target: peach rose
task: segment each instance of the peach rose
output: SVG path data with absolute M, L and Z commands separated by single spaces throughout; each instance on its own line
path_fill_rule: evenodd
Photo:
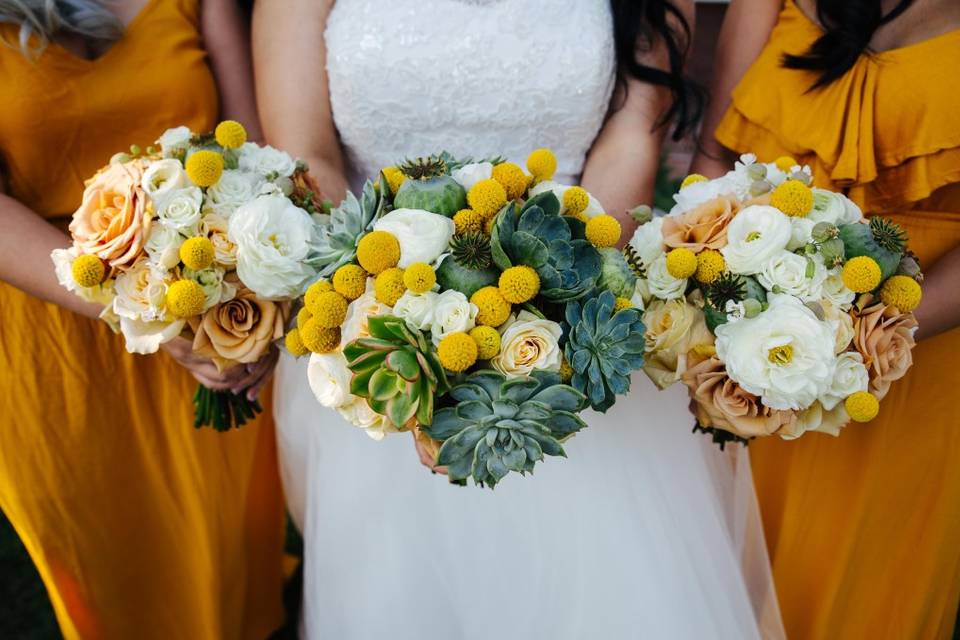
M 719 249 L 727 244 L 727 227 L 741 207 L 737 200 L 731 196 L 724 195 L 706 202 L 679 216 L 664 218 L 662 230 L 665 245 L 672 248 L 684 247 L 696 252 L 706 249 Z
M 793 411 L 774 410 L 763 406 L 758 397 L 745 391 L 727 375 L 724 364 L 717 357 L 711 357 L 686 370 L 681 378 L 690 390 L 695 416 L 702 426 L 724 429 L 745 438 L 771 435 L 783 428 L 789 429 L 797 416 Z
M 200 355 L 211 358 L 220 370 L 242 363 L 256 362 L 266 353 L 273 342 L 283 336 L 289 304 L 258 299 L 251 290 L 240 289 L 234 298 L 210 308 L 200 319 L 190 320 L 195 334 L 192 348 Z
M 74 213 L 69 228 L 74 240 L 74 245 L 83 253 L 95 254 L 105 261 L 114 269 L 123 269 L 132 265 L 144 252 L 144 245 L 150 231 L 152 216 L 149 198 L 141 188 L 141 178 L 147 165 L 141 159 L 123 163 L 111 164 L 87 182 L 80 208 Z
M 853 345 L 862 355 L 870 377 L 870 391 L 881 400 L 887 393 L 891 383 L 903 377 L 912 364 L 912 349 L 915 345 L 914 334 L 918 324 L 913 314 L 898 313 L 896 309 L 878 302 L 874 303 L 871 297 L 864 296 L 862 304 L 856 304 L 851 312 L 854 322 L 854 332 Z

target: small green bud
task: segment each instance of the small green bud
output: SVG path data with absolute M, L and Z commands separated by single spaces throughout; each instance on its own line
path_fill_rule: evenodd
M 767 172 L 767 167 L 762 164 L 753 164 L 748 166 L 747 171 L 748 176 L 753 180 L 762 180 L 766 178 Z
M 765 180 L 756 180 L 751 183 L 750 190 L 751 196 L 757 197 L 766 194 L 772 190 L 772 184 Z
M 837 227 L 831 223 L 827 222 L 820 222 L 815 224 L 812 230 L 812 236 L 813 240 L 819 243 L 823 243 L 833 238 L 837 238 L 839 234 L 839 231 Z
M 751 318 L 755 317 L 761 313 L 763 309 L 763 305 L 758 301 L 752 298 L 743 299 L 744 314 L 746 318 Z
M 647 205 L 639 205 L 629 212 L 630 216 L 640 225 L 646 224 L 652 220 L 653 216 L 653 211 L 651 207 Z

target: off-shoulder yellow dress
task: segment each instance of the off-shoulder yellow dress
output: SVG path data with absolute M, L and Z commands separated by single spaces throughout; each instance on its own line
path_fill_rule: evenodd
M 957 402 L 960 385 L 960 330 L 955 329 L 916 346 L 913 367 L 882 401 L 880 417 L 869 424 L 848 426 L 838 438 L 812 432 L 793 442 L 769 439 L 751 444 L 753 465 L 779 597 L 790 639 L 890 639 L 950 638 L 960 594 L 960 421 Z M 716 133 L 718 141 L 734 151 L 755 153 L 768 162 L 785 153 L 812 167 L 816 185 L 845 191 L 865 212 L 891 217 L 909 232 L 911 247 L 927 267 L 960 242 L 960 94 L 957 83 L 960 66 L 960 30 L 910 46 L 860 58 L 848 73 L 822 90 L 807 92 L 814 75 L 780 67 L 782 53 L 803 53 L 822 31 L 789 0 L 764 51 L 734 91 L 733 102 Z
M 164 354 L 137 357 L 125 353 L 122 339 L 100 322 L 84 319 L 0 283 L 0 505 L 21 536 L 46 585 L 65 638 L 263 639 L 282 623 L 281 566 L 283 515 L 272 424 L 267 418 L 226 434 L 192 428 L 192 377 Z M 60 222 L 79 205 L 84 180 L 130 143 L 146 146 L 169 126 L 185 124 L 196 130 L 210 129 L 217 119 L 218 96 L 198 31 L 197 0 L 150 0 L 119 42 L 99 59 L 88 62 L 53 44 L 32 62 L 17 49 L 17 30 L 4 24 L 2 34 L 12 46 L 0 45 L 0 155 L 5 191 L 47 219 Z

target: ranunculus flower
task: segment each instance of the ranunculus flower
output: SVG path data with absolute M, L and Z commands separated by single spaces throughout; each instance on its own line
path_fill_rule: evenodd
M 289 178 L 296 168 L 296 163 L 290 155 L 271 146 L 267 145 L 259 146 L 248 141 L 239 149 L 238 158 L 239 170 L 267 177 L 268 179 Z
M 237 247 L 237 272 L 244 284 L 260 297 L 266 299 L 280 299 L 293 298 L 301 295 L 308 284 L 317 278 L 317 270 L 306 261 L 313 249 L 315 225 L 307 212 L 295 206 L 285 197 L 277 195 L 259 197 L 238 208 L 229 220 L 229 238 Z
M 482 162 L 478 163 L 470 163 L 452 171 L 451 176 L 454 180 L 462 186 L 464 190 L 468 191 L 478 182 L 485 179 L 490 179 L 492 176 L 493 164 L 489 162 Z
M 247 289 L 240 289 L 232 299 L 217 305 L 205 312 L 202 317 L 191 319 L 191 325 L 195 334 L 193 349 L 197 354 L 210 358 L 222 370 L 240 363 L 254 363 L 266 354 L 273 341 L 283 337 L 288 305 L 258 298 L 254 292 Z
M 854 347 L 861 353 L 870 376 L 870 391 L 880 399 L 886 395 L 892 382 L 902 378 L 912 364 L 912 350 L 915 345 L 914 335 L 918 325 L 913 314 L 901 314 L 881 303 L 869 301 L 864 308 L 855 308 L 853 312 L 854 324 Z
M 836 360 L 834 352 L 835 337 L 830 324 L 819 320 L 813 312 L 794 296 L 770 294 L 768 308 L 756 316 L 716 327 L 716 342 L 717 356 L 725 363 L 728 375 L 747 391 L 761 397 L 764 404 L 773 409 L 805 409 L 825 392 L 832 379 Z
M 665 221 L 665 217 L 659 216 L 654 218 L 649 222 L 638 227 L 629 243 L 630 247 L 635 251 L 645 268 L 649 268 L 658 257 L 664 253 L 664 246 L 662 229 Z
M 718 196 L 678 216 L 667 216 L 663 221 L 662 233 L 664 244 L 672 248 L 685 247 L 697 253 L 705 249 L 720 249 L 727 243 L 727 227 L 740 209 L 738 201 L 730 196 Z
M 407 291 L 398 299 L 393 308 L 394 315 L 401 318 L 410 326 L 423 331 L 429 330 L 433 324 L 434 312 L 434 307 L 439 294 L 432 292 L 427 292 L 420 294 Z
M 791 237 L 786 248 L 789 251 L 794 251 L 812 242 L 812 231 L 816 223 L 808 217 L 790 217 L 791 229 Z
M 761 285 L 769 291 L 795 296 L 806 302 L 820 300 L 822 293 L 822 285 L 827 276 L 827 272 L 823 264 L 803 256 L 787 251 L 781 251 L 764 264 L 761 270 L 757 275 L 757 279 Z M 807 274 L 812 270 L 812 275 Z
M 179 126 L 174 128 L 168 129 L 159 137 L 157 141 L 160 145 L 163 155 L 168 156 L 172 155 L 180 151 L 185 151 L 188 147 L 192 134 L 189 128 L 185 126 Z
M 464 294 L 455 290 L 447 290 L 438 295 L 433 304 L 432 322 L 430 328 L 433 343 L 437 345 L 446 336 L 452 333 L 467 332 L 475 326 L 475 319 L 479 310 L 477 306 L 469 302 Z
M 141 181 L 141 187 L 153 202 L 155 209 L 159 209 L 163 202 L 170 194 L 191 186 L 190 181 L 181 162 L 170 158 L 150 162 L 144 171 Z
M 651 295 L 655 298 L 667 300 L 681 298 L 685 291 L 688 283 L 688 279 L 677 279 L 668 272 L 666 264 L 666 254 L 662 254 L 647 268 L 647 282 L 649 289 Z
M 201 214 L 201 206 L 203 202 L 203 193 L 198 187 L 190 186 L 166 194 L 160 202 L 158 210 L 158 220 L 164 225 L 185 233 L 195 229 L 200 220 Z
M 646 349 L 644 361 L 644 371 L 659 388 L 664 389 L 681 379 L 688 366 L 703 358 L 690 353 L 697 347 L 706 347 L 714 345 L 714 337 L 707 327 L 703 312 L 683 299 L 665 300 L 654 300 L 643 314 L 643 321 L 646 328 Z
M 92 253 L 103 259 L 113 269 L 125 269 L 134 264 L 144 251 L 144 244 L 150 231 L 152 216 L 148 206 L 149 200 L 141 187 L 144 168 L 143 161 L 135 160 L 127 163 L 110 164 L 87 183 L 81 206 L 74 214 L 69 228 L 74 240 L 74 244 L 83 253 Z
M 240 206 L 251 200 L 258 194 L 261 183 L 261 179 L 258 175 L 237 170 L 225 170 L 217 183 L 207 189 L 204 205 L 205 212 L 211 212 L 227 218 Z
M 339 351 L 321 354 L 315 353 L 311 354 L 308 364 L 307 375 L 310 387 L 319 403 L 325 407 L 337 409 L 353 402 L 358 399 L 350 393 L 350 384 L 352 377 L 352 373 L 348 367 L 344 355 Z
M 868 391 L 869 377 L 863 362 L 863 356 L 857 352 L 844 352 L 837 357 L 833 378 L 828 387 L 819 399 L 824 409 L 831 410 L 853 393 L 859 391 Z
M 538 369 L 557 371 L 561 367 L 562 352 L 559 346 L 559 341 L 562 335 L 562 328 L 555 322 L 541 318 L 525 310 L 510 318 L 501 329 L 501 352 L 491 360 L 491 364 L 495 369 L 508 376 L 528 376 L 533 370 Z
M 727 226 L 727 245 L 721 249 L 728 269 L 735 273 L 750 275 L 758 273 L 768 261 L 785 249 L 792 236 L 792 228 L 788 217 L 774 207 L 763 205 L 753 205 L 742 209 Z
M 417 262 L 432 264 L 448 249 L 449 243 L 455 232 L 455 226 L 452 219 L 431 212 L 415 209 L 396 209 L 377 220 L 374 225 L 375 230 L 388 232 L 396 238 L 400 246 L 401 254 L 398 266 L 404 269 Z

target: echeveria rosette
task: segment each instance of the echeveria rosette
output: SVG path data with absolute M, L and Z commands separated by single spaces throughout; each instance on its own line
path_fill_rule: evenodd
M 511 471 L 523 474 L 533 471 L 536 462 L 542 460 L 544 455 L 566 456 L 560 442 L 587 426 L 577 413 L 585 407 L 586 397 L 571 386 L 562 384 L 558 373 L 535 371 L 530 376 L 511 378 L 489 369 L 473 373 L 451 390 L 450 397 L 458 404 L 438 410 L 431 425 L 422 428 L 430 437 L 443 442 L 438 453 L 438 464 L 446 466 L 450 481 L 461 485 L 471 476 L 477 484 L 493 487 Z
M 386 198 L 382 197 L 371 181 L 366 181 L 359 201 L 350 191 L 339 206 L 332 209 L 329 217 L 329 221 L 320 226 L 317 254 L 314 263 L 320 268 L 321 277 L 328 277 L 340 267 L 355 260 L 358 240 L 369 230 L 374 220 L 383 214 L 387 206 Z M 381 184 L 386 184 L 385 178 L 381 175 Z
M 352 371 L 351 393 L 365 399 L 374 411 L 384 416 L 399 428 L 403 428 L 414 417 L 420 425 L 429 425 L 433 421 L 435 396 L 447 392 L 448 386 L 445 372 L 426 338 L 420 331 L 410 328 L 401 318 L 385 315 L 368 318 L 368 327 L 370 336 L 353 341 L 344 348 L 348 368 Z
M 540 296 L 548 302 L 565 302 L 581 298 L 593 290 L 600 276 L 601 270 L 600 254 L 585 238 L 584 224 L 576 219 L 560 215 L 560 202 L 552 192 L 546 192 L 528 200 L 517 216 L 515 203 L 508 204 L 498 215 L 491 234 L 491 252 L 495 263 L 502 271 L 517 265 L 529 266 L 536 270 L 541 280 Z
M 639 310 L 630 308 L 614 313 L 615 296 L 607 290 L 598 296 L 591 298 L 582 304 L 578 301 L 569 303 L 566 308 L 566 322 L 570 327 L 564 355 L 574 372 L 571 383 L 574 388 L 585 393 L 593 409 L 604 412 L 614 404 L 616 396 L 627 393 L 630 387 L 630 376 L 632 372 L 641 369 L 644 363 L 645 330 Z

